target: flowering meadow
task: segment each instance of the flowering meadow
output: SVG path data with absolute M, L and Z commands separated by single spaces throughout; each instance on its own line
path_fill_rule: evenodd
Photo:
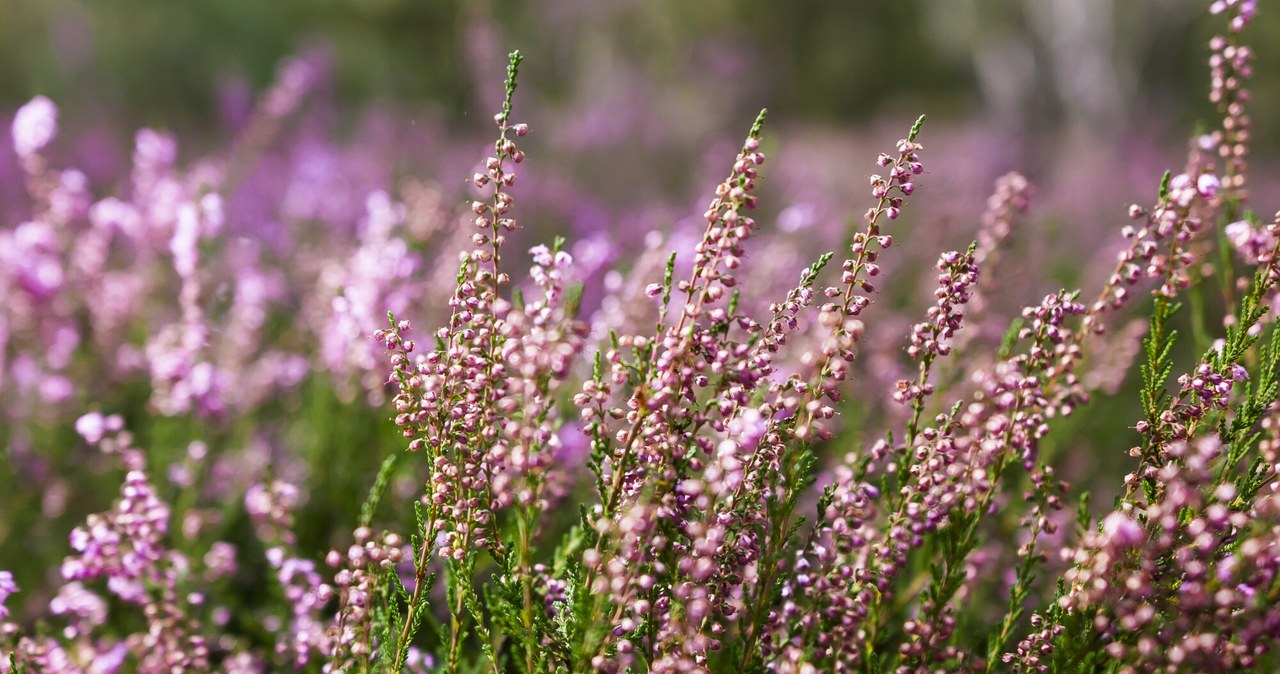
M 0 673 L 341 672 L 431 673 L 1211 672 L 1280 670 L 1280 281 L 1280 214 L 1262 212 L 1268 177 L 1250 174 L 1253 0 L 1215 0 L 1207 7 L 1210 119 L 1189 137 L 1178 166 L 1152 174 L 1129 208 L 1077 216 L 1105 218 L 1108 241 L 1072 260 L 1080 285 L 1028 296 L 1026 276 L 1048 270 L 1027 254 L 1040 187 L 1014 171 L 988 185 L 985 211 L 939 227 L 972 243 L 942 250 L 927 227 L 932 189 L 965 163 L 935 159 L 924 115 L 865 156 L 786 157 L 763 110 L 717 163 L 720 182 L 670 231 L 656 225 L 666 210 L 614 224 L 614 231 L 539 238 L 522 219 L 587 197 L 538 173 L 531 126 L 521 121 L 520 52 L 511 52 L 488 144 L 432 148 L 443 163 L 467 167 L 463 191 L 393 172 L 386 164 L 404 138 L 350 148 L 294 132 L 324 81 L 324 56 L 310 53 L 285 62 L 233 141 L 189 160 L 172 133 L 138 129 L 125 174 L 102 180 L 59 160 L 60 109 L 41 95 L 13 112 L 9 135 L 14 161 L 0 219 Z M 770 180 L 819 189 L 805 207 L 770 204 Z M 830 237 L 807 228 L 829 220 Z

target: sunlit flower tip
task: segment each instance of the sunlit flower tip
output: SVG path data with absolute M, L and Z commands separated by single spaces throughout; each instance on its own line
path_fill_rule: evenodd
M 645 289 L 645 293 L 648 297 L 655 298 L 661 296 L 663 291 L 663 285 L 656 283 L 649 283 Z
M 1201 196 L 1211 198 L 1216 195 L 1221 186 L 1221 181 L 1215 174 L 1202 174 L 1197 181 L 1197 189 Z
M 18 110 L 12 124 L 12 136 L 15 151 L 20 158 L 30 157 L 48 145 L 56 136 L 58 128 L 57 124 L 58 110 L 55 104 L 45 96 L 37 96 Z
M 76 432 L 87 442 L 91 444 L 95 444 L 103 438 L 106 428 L 105 420 L 102 414 L 95 412 L 90 412 L 80 417 L 75 423 Z
M 1145 540 L 1145 533 L 1141 526 L 1126 515 L 1120 512 L 1113 512 L 1103 520 L 1103 532 L 1110 541 L 1122 547 L 1131 547 Z

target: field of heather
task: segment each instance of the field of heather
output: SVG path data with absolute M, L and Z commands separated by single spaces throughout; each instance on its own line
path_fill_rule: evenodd
M 0 2 L 0 674 L 356 673 L 417 674 L 921 674 L 941 672 L 1280 672 L 1280 142 L 1280 12 L 1256 0 L 932 0 L 768 3 L 759 1 L 190 0 L 173 4 L 129 0 Z

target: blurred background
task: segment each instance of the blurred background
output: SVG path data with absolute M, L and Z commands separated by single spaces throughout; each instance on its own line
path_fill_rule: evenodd
M 1188 134 L 1216 118 L 1207 100 L 1207 41 L 1217 27 L 1201 0 L 916 0 L 902 2 L 609 0 L 277 0 L 193 0 L 179 4 L 126 0 L 0 0 L 0 116 L 40 93 L 62 107 L 60 155 L 105 187 L 128 161 L 133 128 L 147 126 L 173 131 L 181 139 L 180 156 L 191 160 L 224 145 L 250 124 L 254 105 L 289 57 L 300 57 L 313 67 L 296 129 L 324 143 L 277 142 L 310 153 L 312 174 L 340 172 L 343 189 L 313 189 L 311 195 L 337 202 L 336 191 L 358 196 L 330 206 L 352 221 L 364 205 L 357 186 L 392 188 L 405 177 L 438 182 L 455 194 L 489 132 L 508 50 L 518 48 L 527 56 L 516 113 L 536 129 L 528 146 L 537 187 L 524 222 L 542 232 L 592 237 L 607 232 L 616 242 L 694 214 L 759 107 L 768 107 L 780 199 L 771 201 L 791 230 L 848 216 L 835 171 L 866 175 L 866 157 L 900 134 L 922 112 L 931 117 L 924 139 L 933 151 L 936 194 L 923 219 L 957 225 L 934 232 L 956 246 L 968 238 L 993 177 L 1016 168 L 1042 187 L 1035 201 L 1044 242 L 1093 245 L 1092 227 L 1105 237 L 1115 226 L 1095 223 L 1104 214 L 1119 215 L 1130 201 L 1148 201 L 1162 170 L 1180 166 Z M 1259 75 L 1254 88 L 1255 154 L 1265 159 L 1280 146 L 1280 16 L 1264 11 L 1250 29 Z M 260 221 L 271 199 L 263 187 L 256 206 L 242 194 L 234 210 Z M 1054 270 L 1047 284 L 1073 282 L 1069 268 Z M 281 171 L 266 162 L 254 179 L 258 183 Z
M 900 3 L 734 0 L 689 3 L 670 0 L 415 1 L 411 0 L 195 0 L 178 5 L 141 0 L 43 1 L 2 0 L 0 100 L 9 109 L 42 92 L 89 121 L 109 112 L 152 125 L 199 129 L 234 124 L 244 98 L 268 85 L 280 60 L 319 47 L 333 60 L 332 94 L 346 113 L 374 104 L 444 115 L 455 122 L 492 104 L 494 70 L 507 50 L 520 48 L 529 58 L 525 82 L 540 107 L 560 112 L 586 99 L 664 100 L 667 119 L 695 129 L 720 127 L 726 120 L 706 115 L 747 116 L 765 102 L 788 121 L 845 125 L 872 120 L 897 106 L 922 107 L 942 119 L 994 118 L 1012 132 L 1032 133 L 1068 125 L 1110 135 L 1149 125 L 1153 114 L 1175 128 L 1202 115 L 1205 40 L 1212 33 L 1199 0 L 912 0 Z M 1280 18 L 1264 12 L 1251 29 L 1261 72 L 1280 55 L 1274 39 Z M 1275 120 L 1275 97 L 1264 96 L 1255 104 L 1258 120 Z M 636 122 L 615 119 L 612 130 L 625 131 Z
M 883 431 L 884 398 L 902 372 L 904 339 L 930 297 L 936 256 L 973 240 L 995 178 L 1018 169 L 1036 186 L 1029 215 L 1021 220 L 998 267 L 984 339 L 995 344 L 1018 309 L 1065 285 L 1094 294 L 1111 267 L 1129 203 L 1152 203 L 1163 171 L 1184 166 L 1189 138 L 1221 124 L 1208 100 L 1208 40 L 1224 28 L 1202 0 L 701 0 L 183 0 L 0 0 L 0 125 L 37 94 L 59 105 L 59 135 L 47 152 L 50 167 L 79 169 L 71 227 L 61 231 L 67 261 L 93 216 L 87 204 L 137 188 L 142 126 L 171 132 L 177 140 L 176 176 L 194 198 L 210 188 L 226 199 L 226 232 L 202 240 L 202 302 L 211 328 L 191 358 L 213 366 L 226 385 L 187 407 L 170 412 L 156 402 L 156 326 L 180 325 L 167 237 L 139 238 L 134 258 L 113 248 L 130 319 L 78 333 L 101 304 L 85 291 L 105 287 L 96 269 L 55 299 L 37 297 L 18 311 L 9 351 L 12 379 L 0 388 L 0 438 L 13 460 L 0 462 L 0 520 L 0 561 L 23 558 L 18 582 L 32 589 L 64 553 L 67 530 L 114 495 L 119 482 L 103 481 L 92 500 L 82 487 L 109 469 L 91 461 L 71 422 L 89 410 L 122 413 L 157 466 L 182 465 L 196 443 L 209 443 L 207 505 L 233 499 L 266 474 L 303 486 L 298 546 L 316 558 L 343 540 L 381 457 L 404 447 L 381 406 L 386 356 L 368 337 L 392 308 L 429 331 L 450 293 L 459 238 L 450 231 L 472 172 L 491 147 L 508 51 L 524 52 L 514 119 L 532 125 L 515 196 L 524 227 L 511 250 L 523 266 L 529 245 L 568 236 L 589 319 L 600 325 L 647 303 L 637 290 L 659 278 L 666 249 L 688 250 L 702 226 L 700 216 L 760 107 L 769 108 L 759 241 L 743 295 L 759 309 L 794 285 L 797 272 L 821 251 L 838 249 L 869 202 L 866 175 L 923 112 L 926 176 L 893 234 L 902 244 L 886 257 L 856 400 L 844 412 L 856 444 Z M 1280 141 L 1280 13 L 1266 5 L 1244 36 L 1254 49 L 1252 190 L 1257 213 L 1275 212 Z M 1119 380 L 1103 390 L 1116 401 L 1073 417 L 1053 437 L 1067 476 L 1104 476 L 1108 487 L 1127 460 L 1113 433 L 1134 423 L 1138 400 Z M 0 141 L 0 222 L 12 230 L 36 211 L 20 160 Z M 422 486 L 411 469 L 396 486 L 397 499 L 412 499 Z M 228 539 L 249 538 L 245 516 L 225 516 Z M 64 363 L 44 357 L 53 335 L 67 336 Z
M 1201 0 L 912 0 L 903 2 L 715 0 L 705 2 L 610 0 L 429 0 L 195 0 L 178 4 L 128 0 L 0 0 L 0 110 L 11 111 L 36 94 L 46 94 L 63 108 L 63 127 L 79 131 L 90 174 L 111 175 L 109 146 L 126 158 L 130 135 L 110 128 L 145 125 L 173 130 L 184 139 L 184 154 L 210 147 L 246 123 L 255 96 L 269 85 L 284 58 L 307 54 L 325 64 L 319 97 L 331 106 L 330 136 L 429 134 L 483 134 L 499 96 L 505 53 L 519 47 L 527 57 L 518 112 L 534 124 L 545 150 L 531 154 L 556 167 L 572 161 L 603 185 L 622 183 L 638 197 L 674 196 L 699 173 L 701 153 L 741 133 L 761 106 L 772 110 L 777 139 L 799 143 L 825 132 L 840 143 L 877 124 L 904 127 L 921 112 L 930 114 L 932 135 L 953 127 L 981 134 L 981 154 L 964 160 L 986 168 L 983 179 L 1009 167 L 1047 178 L 1064 148 L 1081 152 L 1074 170 L 1115 172 L 1152 147 L 1167 148 L 1213 114 L 1206 100 L 1206 41 L 1213 31 Z M 1280 100 L 1274 94 L 1280 44 L 1280 16 L 1264 12 L 1251 28 L 1260 78 L 1253 107 L 1258 151 L 1269 153 L 1278 146 Z M 393 168 L 454 182 L 453 167 L 424 143 L 394 143 Z M 1114 152 L 1105 163 L 1081 150 L 1081 143 Z

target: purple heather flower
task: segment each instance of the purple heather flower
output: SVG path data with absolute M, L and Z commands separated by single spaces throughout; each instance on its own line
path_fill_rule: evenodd
M 1276 240 L 1268 228 L 1255 228 L 1249 221 L 1241 220 L 1226 225 L 1224 232 L 1232 246 L 1243 259 L 1251 264 L 1257 264 L 1261 256 L 1270 252 L 1276 245 Z
M 49 608 L 52 614 L 64 617 L 69 623 L 69 629 L 80 634 L 87 634 L 94 628 L 106 623 L 108 616 L 108 605 L 101 597 L 87 588 L 80 581 L 73 581 L 62 586 L 54 599 L 50 601 Z
M 7 571 L 0 571 L 0 620 L 7 618 L 9 614 L 9 610 L 5 606 L 5 602 L 9 596 L 19 591 L 18 587 L 11 572 Z
M 1197 180 L 1197 190 L 1201 197 L 1210 198 L 1215 197 L 1221 187 L 1221 182 L 1217 176 L 1212 174 L 1201 174 Z
M 1146 535 L 1142 527 L 1125 514 L 1118 511 L 1110 514 L 1103 520 L 1103 532 L 1109 541 L 1120 547 L 1131 547 L 1145 541 Z
M 106 428 L 105 421 L 103 415 L 97 412 L 90 412 L 80 417 L 75 423 L 75 428 L 78 434 L 87 442 L 91 444 L 96 444 L 103 438 Z
M 14 149 L 20 158 L 26 159 L 37 153 L 51 142 L 57 134 L 58 109 L 54 103 L 44 96 L 37 96 L 18 110 L 12 124 L 12 134 Z

